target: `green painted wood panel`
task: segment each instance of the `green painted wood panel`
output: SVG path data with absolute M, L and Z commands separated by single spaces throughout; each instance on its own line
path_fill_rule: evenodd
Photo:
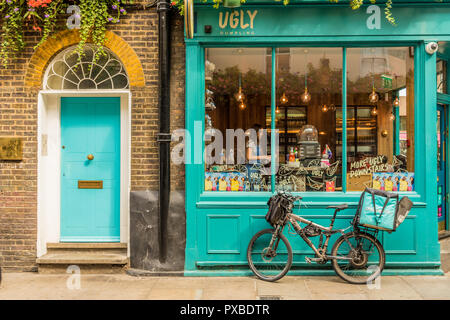
M 271 8 L 251 6 L 244 10 L 257 8 L 259 12 L 254 21 L 255 34 L 220 35 L 219 18 L 220 10 L 197 6 L 197 34 L 193 39 L 186 39 L 186 128 L 193 133 L 197 123 L 204 124 L 204 47 L 224 47 L 333 46 L 339 47 L 380 46 L 413 46 L 415 65 L 415 164 L 416 192 L 400 193 L 400 197 L 406 195 L 413 200 L 414 206 L 407 220 L 395 233 L 379 235 L 387 252 L 387 268 L 384 274 L 440 274 L 440 255 L 437 237 L 436 168 L 436 145 L 426 141 L 436 141 L 436 56 L 425 53 L 426 40 L 440 41 L 450 40 L 450 8 L 399 8 L 395 10 L 399 25 L 395 28 L 382 21 L 381 30 L 371 30 L 366 27 L 367 14 L 363 11 L 353 12 L 347 8 L 292 7 L 288 9 L 276 7 Z M 216 193 L 203 191 L 204 164 L 192 163 L 186 165 L 186 197 L 187 227 L 185 275 L 249 275 L 245 253 L 249 240 L 256 231 L 269 226 L 263 219 L 267 209 L 266 202 L 272 193 L 266 192 L 238 193 Z M 336 224 L 338 228 L 346 228 L 355 214 L 360 192 L 301 193 L 304 198 L 300 214 L 326 225 L 332 214 L 326 207 L 331 204 L 348 203 L 350 208 L 339 214 Z M 304 257 L 313 253 L 300 240 L 289 236 L 295 249 L 294 264 L 300 268 L 290 274 L 333 274 L 329 267 L 305 264 Z M 223 216 L 226 234 L 211 232 L 208 222 L 211 216 Z M 213 34 L 204 34 L 203 27 L 208 24 L 213 26 Z M 207 250 L 208 242 L 214 244 L 215 253 Z M 198 144 L 192 135 L 187 143 L 191 145 Z M 231 249 L 228 238 L 232 239 L 234 253 L 225 251 Z

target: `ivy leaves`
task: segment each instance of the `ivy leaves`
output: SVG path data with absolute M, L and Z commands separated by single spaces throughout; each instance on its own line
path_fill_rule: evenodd
M 78 5 L 81 11 L 80 16 L 80 41 L 75 51 L 78 54 L 80 61 L 84 53 L 84 47 L 87 42 L 91 42 L 99 47 L 94 60 L 105 54 L 103 47 L 105 40 L 105 36 L 108 24 L 120 22 L 120 17 L 127 14 L 124 6 L 128 4 L 132 4 L 134 0 L 77 0 L 73 1 L 63 0 L 0 0 L 0 19 L 3 23 L 2 26 L 0 50 L 0 59 L 4 67 L 7 67 L 12 57 L 16 55 L 25 48 L 24 31 L 28 30 L 39 31 L 41 35 L 37 44 L 34 48 L 38 47 L 47 40 L 49 36 L 55 32 L 58 27 L 65 25 L 61 23 L 61 18 L 65 18 L 68 2 L 75 5 Z
M 385 12 L 385 17 L 392 25 L 396 25 L 396 21 L 391 12 L 392 6 L 392 0 L 386 0 L 384 12 Z M 177 7 L 182 15 L 184 14 L 184 0 L 172 0 L 172 6 Z M 364 4 L 364 0 L 351 0 L 350 5 L 351 9 L 356 10 L 360 8 Z M 212 0 L 212 6 L 217 9 L 223 4 L 223 0 Z M 290 2 L 290 0 L 273 0 L 276 2 L 282 2 L 286 7 Z M 340 0 L 328 0 L 329 2 L 338 3 Z M 372 4 L 376 4 L 376 0 L 368 0 Z M 203 4 L 208 2 L 211 0 L 203 0 Z M 245 3 L 247 0 L 241 0 L 241 3 Z
M 24 13 L 25 13 L 23 8 L 19 6 L 20 1 L 7 0 L 3 0 L 0 4 L 0 12 L 2 15 L 3 20 L 2 31 L 3 34 L 0 52 L 0 58 L 2 61 L 5 67 L 11 55 L 14 55 L 25 47 L 24 36 L 22 28 L 23 22 Z
M 385 16 L 386 20 L 393 25 L 396 25 L 396 22 L 394 17 L 393 16 L 391 11 L 392 7 L 392 0 L 387 0 L 385 6 L 386 4 L 385 10 L 384 8 Z M 353 10 L 357 10 L 358 9 L 363 5 L 364 1 L 362 0 L 352 0 L 351 2 L 350 0 L 350 5 Z M 371 5 L 372 4 L 376 4 L 376 0 L 370 0 Z

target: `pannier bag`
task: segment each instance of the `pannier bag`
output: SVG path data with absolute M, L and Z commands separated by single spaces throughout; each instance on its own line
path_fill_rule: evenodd
M 399 205 L 398 194 L 374 189 L 366 188 L 362 194 L 360 200 L 357 213 L 358 221 L 359 224 L 365 227 L 388 231 L 394 231 L 399 224 L 397 222 L 397 218 Z
M 286 207 L 288 200 L 284 199 L 283 197 L 279 195 L 275 195 L 270 198 L 267 204 L 269 205 L 269 209 L 265 217 L 266 221 L 273 226 L 283 223 L 286 217 L 287 213 Z

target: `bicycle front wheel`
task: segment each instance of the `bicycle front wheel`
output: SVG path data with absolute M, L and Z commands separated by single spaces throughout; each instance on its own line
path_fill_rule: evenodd
M 264 229 L 253 236 L 248 246 L 247 253 L 247 260 L 252 271 L 259 279 L 272 282 L 281 279 L 289 270 L 292 264 L 293 257 L 291 245 L 283 234 L 274 237 L 275 229 Z
M 334 269 L 338 276 L 347 281 L 353 284 L 360 284 L 369 283 L 378 277 L 381 273 L 385 264 L 385 253 L 383 248 L 379 241 L 374 237 L 370 235 L 362 233 L 356 233 L 352 232 L 342 236 L 336 241 L 332 249 L 332 254 L 335 258 L 332 263 Z

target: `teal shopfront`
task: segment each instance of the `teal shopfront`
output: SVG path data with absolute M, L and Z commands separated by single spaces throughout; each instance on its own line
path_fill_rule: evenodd
M 294 212 L 323 225 L 328 225 L 333 212 L 328 205 L 347 203 L 350 207 L 338 214 L 335 228 L 347 228 L 354 216 L 361 192 L 367 187 L 396 192 L 411 199 L 414 204 L 412 211 L 395 233 L 381 232 L 378 236 L 386 251 L 386 268 L 383 274 L 441 274 L 438 235 L 438 219 L 442 230 L 448 228 L 446 186 L 448 182 L 448 163 L 445 159 L 449 97 L 447 93 L 447 53 L 450 58 L 450 2 L 394 2 L 392 13 L 397 23 L 395 27 L 384 18 L 384 3 L 369 4 L 353 12 L 345 2 L 337 4 L 324 1 L 292 1 L 287 7 L 276 1 L 249 1 L 236 8 L 213 8 L 210 3 L 193 4 L 192 37 L 186 31 L 186 122 L 185 149 L 186 183 L 186 246 L 185 275 L 250 275 L 246 257 L 247 244 L 256 231 L 269 227 L 264 218 L 269 197 L 279 190 L 285 190 L 304 197 Z M 315 275 L 334 274 L 330 264 L 320 265 L 308 264 L 304 258 L 314 254 L 305 243 L 285 230 L 295 253 L 291 275 Z

